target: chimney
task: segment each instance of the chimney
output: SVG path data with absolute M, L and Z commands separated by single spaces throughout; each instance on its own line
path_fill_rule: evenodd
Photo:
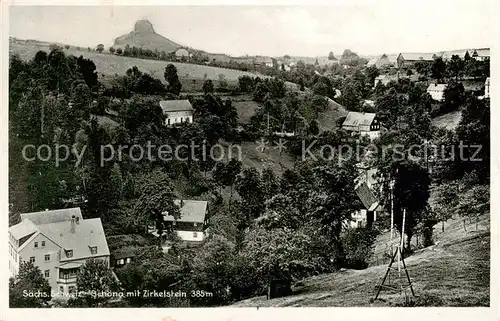
M 70 221 L 70 232 L 73 233 L 75 232 L 75 216 L 73 215 Z
M 182 208 L 184 205 L 184 201 L 182 198 L 180 201 L 180 207 Z

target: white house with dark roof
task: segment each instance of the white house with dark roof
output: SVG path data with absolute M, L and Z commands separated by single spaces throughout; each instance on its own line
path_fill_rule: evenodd
M 184 242 L 191 244 L 201 243 L 204 239 L 206 235 L 208 201 L 192 200 L 175 200 L 174 202 L 180 209 L 181 217 L 177 219 L 165 212 L 162 213 L 164 218 L 164 224 L 166 228 L 172 228 Z M 158 237 L 158 232 L 155 228 L 150 226 L 149 229 L 150 233 Z
M 9 270 L 12 277 L 18 274 L 21 260 L 31 262 L 39 268 L 51 287 L 52 294 L 67 295 L 76 291 L 76 274 L 79 268 L 90 258 L 102 259 L 109 265 L 109 250 L 100 218 L 83 219 L 80 208 L 72 208 L 21 214 L 21 222 L 9 228 Z
M 342 125 L 342 128 L 348 131 L 358 133 L 362 136 L 366 136 L 370 138 L 370 139 L 374 139 L 380 136 L 380 124 L 377 118 L 375 113 L 355 112 L 348 112 L 347 116 Z
M 193 123 L 193 108 L 190 102 L 186 99 L 187 100 L 164 100 L 160 101 L 160 107 L 162 108 L 163 114 L 165 117 L 165 125 L 170 126 L 176 124 L 189 123 Z
M 434 84 L 430 84 L 427 89 L 427 93 L 430 94 L 433 100 L 440 101 L 440 102 L 444 100 L 444 92 L 447 86 L 446 84 L 440 84 L 432 83 Z

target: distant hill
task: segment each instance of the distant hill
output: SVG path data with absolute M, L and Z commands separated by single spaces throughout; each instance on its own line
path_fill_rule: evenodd
M 114 44 L 115 48 L 121 47 L 122 48 L 128 45 L 131 47 L 135 46 L 140 48 L 153 50 L 164 51 L 167 53 L 175 51 L 182 46 L 156 33 L 150 21 L 146 20 L 140 20 L 135 23 L 134 30 L 127 34 L 121 36 L 115 39 Z

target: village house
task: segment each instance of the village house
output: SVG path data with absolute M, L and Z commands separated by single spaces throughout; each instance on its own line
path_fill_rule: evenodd
M 430 84 L 427 89 L 427 93 L 431 95 L 432 99 L 440 102 L 444 100 L 444 92 L 446 88 L 446 84 L 440 84 L 432 83 L 434 84 Z
M 204 240 L 208 230 L 206 229 L 207 225 L 208 203 L 207 201 L 192 200 L 175 200 L 174 202 L 180 209 L 181 216 L 178 220 L 164 211 L 163 214 L 165 230 L 170 228 L 176 232 L 185 245 L 195 245 L 199 244 Z M 151 234 L 159 238 L 158 230 L 153 226 L 149 226 L 148 229 Z M 168 243 L 166 247 L 168 251 Z M 163 235 L 167 232 L 163 232 Z
M 490 49 L 488 48 L 482 48 L 480 49 L 474 49 L 471 55 L 472 58 L 477 60 L 479 61 L 483 61 L 489 59 L 490 59 Z
M 342 125 L 342 128 L 346 130 L 354 133 L 358 133 L 362 136 L 366 136 L 370 138 L 370 139 L 374 139 L 380 136 L 380 124 L 377 117 L 375 113 L 355 112 L 348 112 L 347 116 Z
M 373 192 L 368 186 L 367 181 L 362 181 L 357 183 L 355 190 L 356 194 L 361 202 L 362 206 L 351 215 L 350 227 L 352 228 L 371 227 L 376 220 L 377 216 L 377 212 L 380 212 L 379 202 L 377 200 Z
M 268 67 L 273 68 L 275 65 L 272 58 L 266 57 L 256 57 L 253 62 L 254 66 L 264 66 Z
M 39 268 L 51 287 L 52 294 L 67 295 L 76 292 L 76 278 L 77 272 L 86 261 L 91 258 L 104 260 L 109 266 L 109 250 L 100 218 L 83 219 L 80 208 L 64 209 L 21 214 L 21 222 L 9 228 L 9 270 L 12 277 L 16 276 L 19 272 L 19 262 L 24 261 L 29 261 Z
M 396 64 L 395 57 L 390 57 L 394 59 L 390 59 L 388 55 L 384 54 L 383 54 L 379 57 L 375 57 L 370 60 L 367 64 L 367 66 L 374 66 L 380 69 L 380 68 L 396 66 Z
M 165 125 L 170 126 L 176 124 L 189 123 L 193 123 L 193 108 L 190 102 L 186 99 L 187 100 L 163 100 L 159 103 L 165 117 Z
M 419 61 L 433 62 L 432 61 L 439 56 L 435 53 L 400 53 L 397 59 L 398 63 L 398 67 L 410 67 L 415 63 Z

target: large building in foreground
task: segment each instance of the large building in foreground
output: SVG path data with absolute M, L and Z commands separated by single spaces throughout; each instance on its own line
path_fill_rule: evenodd
M 19 271 L 19 262 L 24 261 L 29 261 L 39 268 L 44 276 L 48 280 L 52 294 L 67 295 L 76 292 L 76 274 L 78 270 L 86 260 L 92 258 L 101 259 L 109 264 L 109 250 L 100 218 L 83 219 L 80 208 L 70 208 L 57 210 L 21 214 L 21 222 L 9 228 L 9 264 L 10 276 L 14 277 Z

